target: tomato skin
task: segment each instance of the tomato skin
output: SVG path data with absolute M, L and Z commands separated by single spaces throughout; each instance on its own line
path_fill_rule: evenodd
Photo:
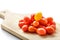
M 56 25 L 55 21 L 54 23 L 53 21 L 52 25 Z
M 19 22 L 18 26 L 21 28 L 22 28 L 22 26 L 26 23 L 22 22 Z
M 19 22 L 24 22 L 24 20 L 19 20 Z
M 39 22 L 35 21 L 34 20 L 32 24 L 34 25 L 32 26 L 38 27 L 39 26 Z
M 22 28 L 23 31 L 26 32 L 28 31 L 28 25 L 23 25 Z
M 29 17 L 24 17 L 24 21 L 26 25 L 28 25 L 32 22 L 31 21 Z
M 43 19 L 39 20 L 40 24 L 44 25 L 45 26 L 46 26 L 48 22 L 45 18 L 41 18 Z
M 53 34 L 55 32 L 56 28 L 56 24 L 52 17 L 47 17 L 46 19 L 43 15 L 42 17 L 42 12 L 38 12 L 38 13 L 30 15 L 30 17 L 26 16 L 22 19 L 20 20 L 19 21 L 18 25 L 22 30 L 23 32 L 36 33 L 39 35 L 44 36 L 47 34 Z
M 31 20 L 33 23 L 34 19 L 35 14 L 31 14 Z
M 24 17 L 24 21 L 28 22 L 30 19 L 29 17 Z
M 53 21 L 49 22 L 48 24 L 52 25 L 56 25 L 57 24 Z
M 28 31 L 32 33 L 36 32 L 36 28 L 33 26 L 29 26 Z
M 53 34 L 55 30 L 54 29 L 53 27 L 49 26 L 47 27 L 46 28 L 47 34 Z
M 27 25 L 29 25 L 29 22 L 23 22 Z
M 46 27 L 42 25 L 39 25 L 39 28 L 43 28 L 46 29 Z
M 54 28 L 55 31 L 56 29 L 56 25 L 49 25 Z
M 38 28 L 36 32 L 38 32 L 36 33 L 42 36 L 46 35 L 46 30 L 43 28 Z
M 53 18 L 51 17 L 49 17 L 47 18 L 48 22 L 54 21 L 53 20 Z

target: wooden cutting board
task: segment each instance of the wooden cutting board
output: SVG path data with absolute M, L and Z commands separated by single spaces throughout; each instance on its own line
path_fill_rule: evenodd
M 18 21 L 24 17 L 24 16 L 28 16 L 30 14 L 17 14 L 9 12 L 0 12 L 0 16 L 1 18 L 5 18 L 3 23 L 1 24 L 2 28 L 3 29 L 12 34 L 21 39 L 26 40 L 60 40 L 60 24 L 56 23 L 56 27 L 57 27 L 56 31 L 53 35 L 41 36 L 40 36 L 36 34 L 26 33 L 21 30 L 18 25 Z

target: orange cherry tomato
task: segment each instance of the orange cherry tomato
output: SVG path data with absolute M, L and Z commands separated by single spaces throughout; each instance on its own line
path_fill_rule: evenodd
M 23 31 L 26 32 L 28 31 L 28 25 L 23 25 L 22 28 Z
M 34 25 L 32 26 L 38 27 L 39 26 L 39 22 L 35 21 L 34 20 L 32 24 Z
M 45 30 L 46 27 L 40 24 L 39 27 L 40 28 L 44 28 Z
M 56 25 L 49 25 L 52 27 L 56 30 Z
M 43 28 L 38 28 L 37 30 L 37 34 L 38 34 L 42 36 L 46 35 L 46 30 Z
M 29 26 L 28 31 L 32 33 L 36 32 L 36 28 L 33 26 Z
M 53 27 L 49 26 L 47 27 L 46 28 L 47 34 L 53 34 L 55 30 L 54 29 Z

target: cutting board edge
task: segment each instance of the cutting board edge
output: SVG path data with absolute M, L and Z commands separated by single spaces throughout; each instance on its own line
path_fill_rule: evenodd
M 28 40 L 28 39 L 18 34 L 12 30 L 6 27 L 2 24 L 1 23 L 1 28 L 14 36 L 22 40 Z

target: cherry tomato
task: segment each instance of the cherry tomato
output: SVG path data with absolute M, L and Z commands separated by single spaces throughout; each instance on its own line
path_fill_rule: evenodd
M 44 28 L 45 30 L 46 27 L 40 24 L 39 27 L 40 28 Z
M 33 22 L 31 18 L 29 21 L 29 25 L 30 24 Z
M 53 34 L 55 30 L 54 29 L 53 27 L 49 26 L 47 27 L 46 28 L 47 34 Z
M 26 25 L 29 25 L 31 20 L 30 19 L 29 17 L 24 17 L 24 21 Z
M 25 20 L 19 20 L 19 22 L 23 22 Z
M 37 34 L 38 34 L 42 36 L 46 35 L 46 30 L 43 28 L 38 28 L 37 30 Z
M 20 23 L 18 24 L 21 29 L 22 27 L 25 23 L 23 22 L 18 22 Z
M 52 27 L 56 30 L 56 25 L 49 25 Z
M 52 25 L 56 25 L 55 21 L 54 23 L 53 21 Z
M 40 12 L 38 13 L 36 13 L 34 17 L 35 21 L 40 21 L 38 20 L 42 19 L 42 13 Z
M 32 24 L 34 25 L 32 26 L 38 27 L 39 26 L 39 22 L 35 21 L 34 20 Z
M 29 25 L 29 22 L 23 22 L 27 25 Z
M 53 21 L 49 22 L 48 24 L 52 25 L 56 25 L 57 24 Z
M 24 17 L 24 21 L 27 22 L 31 19 L 28 17 Z
M 51 25 L 49 24 L 49 22 L 46 27 Z
M 53 19 L 52 17 L 47 17 L 46 19 L 44 16 L 43 17 L 41 12 L 37 12 L 39 13 L 33 14 L 29 17 L 25 16 L 24 19 L 19 20 L 18 26 L 22 29 L 23 33 L 24 32 L 36 33 L 42 36 L 45 36 L 47 34 L 53 34 L 55 32 L 56 28 L 56 24 Z
M 36 32 L 36 28 L 33 26 L 29 26 L 28 31 L 32 33 Z
M 53 20 L 53 18 L 51 17 L 49 17 L 47 18 L 48 22 L 54 21 Z
M 48 22 L 45 18 L 42 18 L 39 22 L 41 22 L 39 23 L 46 26 Z
M 31 16 L 31 20 L 33 23 L 34 19 L 35 14 L 32 14 Z
M 22 28 L 23 31 L 26 32 L 28 31 L 28 25 L 23 25 Z

